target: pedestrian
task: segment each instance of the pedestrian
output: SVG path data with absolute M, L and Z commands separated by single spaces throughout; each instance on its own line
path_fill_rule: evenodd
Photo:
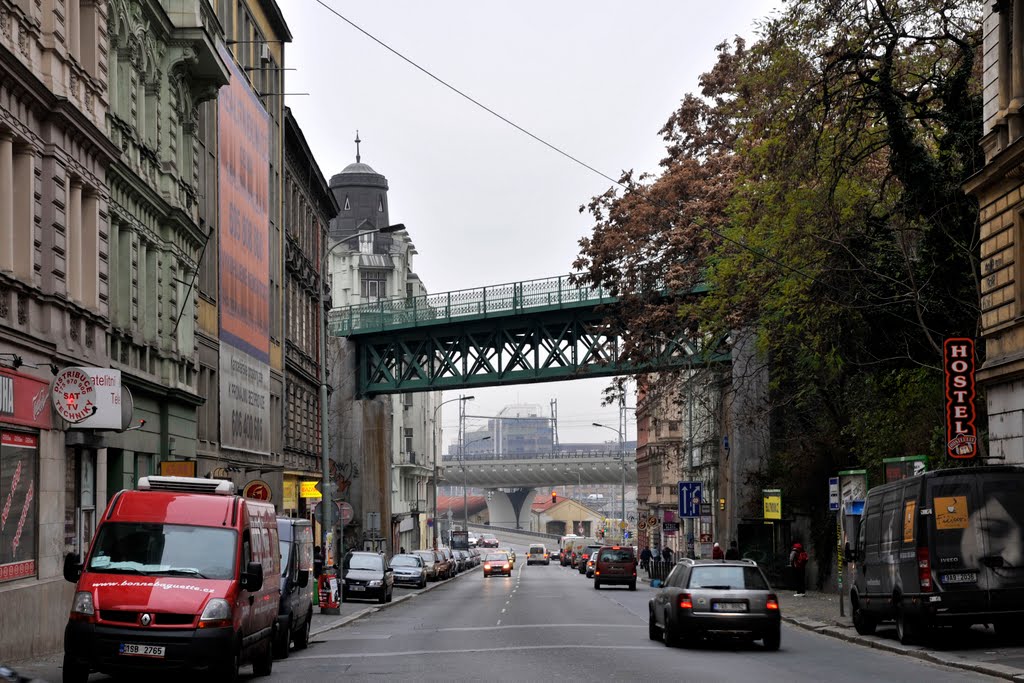
M 738 560 L 742 558 L 738 549 L 737 541 L 731 541 L 729 549 L 725 553 L 725 560 Z
M 400 554 L 406 554 L 406 550 L 405 550 L 404 546 L 400 546 Z
M 648 575 L 650 575 L 650 562 L 652 558 L 651 550 L 647 546 L 640 552 L 640 563 L 642 569 L 648 572 Z
M 665 546 L 662 550 L 662 558 L 664 562 L 671 563 L 672 561 L 673 550 L 669 546 Z
M 794 597 L 801 597 L 805 596 L 806 586 L 805 568 L 808 561 L 808 555 L 801 543 L 795 542 L 790 555 L 789 562 L 793 573 L 796 592 L 794 593 Z
M 725 559 L 725 555 L 718 542 L 713 543 L 712 555 L 712 559 L 717 560 L 721 560 Z

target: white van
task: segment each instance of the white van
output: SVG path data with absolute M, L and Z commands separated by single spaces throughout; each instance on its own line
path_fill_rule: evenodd
M 559 540 L 559 560 L 561 566 L 567 566 L 569 563 L 569 557 L 574 539 L 581 538 L 575 534 L 563 535 Z

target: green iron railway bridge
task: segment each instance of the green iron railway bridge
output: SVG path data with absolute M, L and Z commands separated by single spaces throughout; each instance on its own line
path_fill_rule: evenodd
M 333 309 L 329 314 L 329 333 L 352 340 L 356 347 L 359 396 L 493 386 L 621 375 L 730 359 L 728 352 L 709 347 L 704 350 L 690 339 L 654 339 L 655 351 L 650 359 L 640 364 L 621 359 L 621 340 L 606 322 L 620 302 L 604 289 L 581 287 L 571 284 L 568 276 L 560 276 L 414 297 L 395 298 Z

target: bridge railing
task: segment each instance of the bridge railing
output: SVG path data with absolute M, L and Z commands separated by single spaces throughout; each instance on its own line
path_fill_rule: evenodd
M 575 451 L 528 453 L 520 453 L 496 455 L 492 453 L 467 453 L 462 459 L 457 455 L 445 454 L 442 458 L 442 463 L 457 464 L 461 461 L 477 463 L 484 462 L 499 462 L 507 460 L 533 460 L 576 459 L 601 459 L 616 460 L 621 457 L 619 451 L 597 450 L 573 450 Z M 627 448 L 627 459 L 636 451 Z
M 571 283 L 568 276 L 525 281 L 411 297 L 384 299 L 374 302 L 333 309 L 329 315 L 329 332 L 337 336 L 347 336 L 358 333 L 377 332 L 434 323 L 544 310 L 612 303 L 617 300 L 603 288 L 579 287 Z

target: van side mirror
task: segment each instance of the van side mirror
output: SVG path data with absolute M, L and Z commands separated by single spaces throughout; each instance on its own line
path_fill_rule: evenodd
M 308 587 L 310 571 L 308 570 L 299 570 L 297 578 L 297 585 L 302 588 Z
M 262 587 L 264 578 L 263 573 L 262 564 L 258 562 L 249 562 L 245 572 L 242 573 L 241 580 L 242 588 L 251 592 L 259 591 Z
M 64 579 L 72 583 L 76 583 L 80 577 L 83 569 L 78 553 L 69 553 L 64 557 L 63 572 Z

